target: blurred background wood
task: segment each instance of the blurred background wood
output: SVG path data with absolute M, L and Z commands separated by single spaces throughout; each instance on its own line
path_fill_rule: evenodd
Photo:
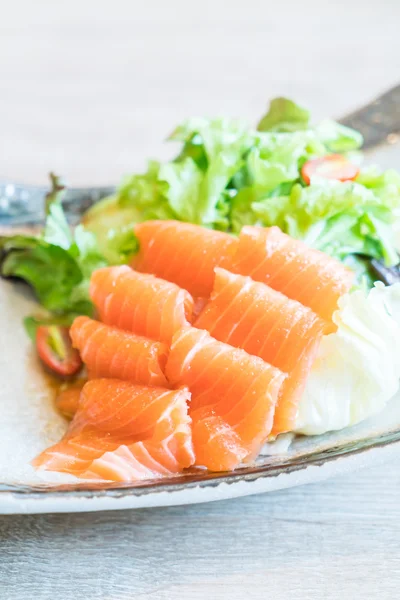
M 400 583 L 399 518 L 400 469 L 393 464 L 321 483 L 243 499 L 182 507 L 88 514 L 0 517 L 0 587 L 2 600 L 75 600 L 79 598 L 86 600 L 223 600 L 264 600 L 268 598 L 275 600 L 352 600 L 367 599 L 392 600 L 397 597 Z
M 393 0 L 367 3 L 355 0 L 324 3 L 314 0 L 270 2 L 266 0 L 204 0 L 200 3 L 177 0 L 121 1 L 70 0 L 66 2 L 15 0 L 0 7 L 0 176 L 42 184 L 51 168 L 64 175 L 70 184 L 115 183 L 123 173 L 144 167 L 146 157 L 166 157 L 170 151 L 161 141 L 183 117 L 196 114 L 240 114 L 255 122 L 265 108 L 268 98 L 278 94 L 290 95 L 312 109 L 316 118 L 347 113 L 400 80 L 400 2 Z M 400 471 L 396 463 L 322 483 L 262 496 L 200 506 L 96 514 L 0 517 L 0 596 L 2 600 L 76 600 L 119 600 L 143 598 L 162 600 L 214 598 L 291 600 L 390 599 L 397 597 L 400 584 Z
M 44 182 L 50 169 L 64 174 L 69 182 L 75 184 L 116 182 L 122 174 L 144 166 L 146 158 L 164 156 L 172 150 L 161 143 L 175 125 L 185 116 L 223 114 L 242 115 L 255 122 L 264 110 L 270 96 L 288 94 L 311 108 L 315 117 L 339 115 L 351 110 L 400 79 L 400 44 L 398 30 L 400 3 L 396 0 L 365 2 L 358 0 L 337 0 L 333 3 L 310 0 L 282 0 L 275 2 L 268 0 L 205 0 L 198 2 L 183 0 L 113 0 L 70 0 L 66 2 L 15 0 L 2 6 L 0 24 L 0 175 L 27 182 Z

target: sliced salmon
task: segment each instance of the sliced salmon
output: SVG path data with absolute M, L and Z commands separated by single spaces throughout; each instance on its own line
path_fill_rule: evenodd
M 112 438 L 103 434 L 99 434 L 96 430 L 92 430 L 70 437 L 66 436 L 59 442 L 48 448 L 44 451 L 32 461 L 32 465 L 38 470 L 53 471 L 67 473 L 78 476 L 91 466 L 91 462 L 105 453 L 114 451 L 125 441 Z
M 197 464 L 204 466 L 211 471 L 225 471 L 235 469 L 248 455 L 248 449 L 244 447 L 241 438 L 231 425 L 230 427 L 223 418 L 215 414 L 213 410 L 206 407 L 192 412 L 192 434 L 196 460 Z
M 70 334 L 73 345 L 79 352 L 83 361 L 87 367 L 90 379 L 106 377 L 121 379 L 145 385 L 168 386 L 164 371 L 168 353 L 168 347 L 163 343 L 154 341 L 144 337 L 109 326 L 84 316 L 76 318 L 70 330 Z
M 193 320 L 195 320 L 200 314 L 204 308 L 209 298 L 201 297 L 194 298 L 193 316 Z
M 217 267 L 213 291 L 210 299 L 195 323 L 195 327 L 207 330 L 216 339 L 247 351 L 251 355 L 257 356 L 289 375 L 283 386 L 275 413 L 273 430 L 274 434 L 290 431 L 295 423 L 297 407 L 327 323 L 310 309 L 263 284 Z
M 277 227 L 266 228 L 245 226 L 240 233 L 237 251 L 229 270 L 242 275 L 247 275 L 257 281 L 265 283 L 274 289 L 310 308 L 316 313 L 327 321 L 331 321 L 333 313 L 337 308 L 339 298 L 351 289 L 354 279 L 354 273 L 340 262 L 324 253 L 310 248 L 304 243 L 285 234 Z
M 102 481 L 130 482 L 174 475 L 193 464 L 194 460 L 190 422 L 187 412 L 187 403 L 191 397 L 187 389 L 173 391 L 160 388 L 151 388 L 114 380 L 101 379 L 89 382 L 83 387 L 80 405 L 70 430 L 63 440 L 46 450 L 32 462 L 37 469 L 69 473 L 81 478 Z
M 246 456 L 252 459 L 259 451 L 271 432 L 276 404 L 279 392 L 286 377 L 284 373 L 255 356 L 251 356 L 245 351 L 220 342 L 211 337 L 208 332 L 188 327 L 177 332 L 174 337 L 166 367 L 167 377 L 171 384 L 188 386 L 191 392 L 190 414 L 195 416 L 198 421 L 198 410 L 207 407 L 219 418 L 218 422 L 207 413 L 207 419 L 202 426 L 203 433 L 210 430 L 213 424 L 217 426 L 219 432 L 227 431 L 226 427 L 220 428 L 221 419 L 232 429 L 238 438 L 241 447 L 246 450 Z M 236 467 L 244 457 L 238 454 Z M 222 457 L 214 457 L 220 464 L 224 464 Z M 224 470 L 232 468 L 231 462 L 225 464 Z M 199 452 L 199 445 L 195 445 L 196 457 Z M 218 445 L 222 443 L 215 440 Z
M 175 221 L 148 221 L 135 226 L 135 233 L 139 241 L 140 249 L 132 264 L 135 269 L 142 272 L 151 273 L 174 283 L 187 290 L 195 297 L 208 297 L 212 289 L 215 267 L 230 264 L 238 243 L 237 239 L 229 234 L 209 229 L 193 224 Z
M 77 410 L 79 403 L 82 388 L 86 382 L 86 380 L 82 380 L 73 386 L 69 386 L 64 389 L 60 390 L 56 398 L 56 405 L 59 411 L 65 416 L 71 419 L 75 414 Z
M 192 463 L 193 452 L 186 447 L 186 440 L 182 445 L 182 439 L 175 440 L 173 436 L 163 446 L 163 440 L 154 441 L 150 440 L 133 442 L 129 439 L 120 439 L 104 435 L 92 430 L 61 441 L 45 451 L 32 464 L 39 470 L 56 471 L 70 474 L 83 479 L 89 479 L 101 482 L 106 481 L 122 482 L 127 483 L 144 480 L 176 475 Z
M 186 325 L 192 320 L 193 300 L 190 294 L 173 283 L 157 278 L 152 275 L 137 273 L 127 266 L 104 267 L 94 272 L 91 278 L 90 295 L 100 315 L 100 320 L 109 325 L 169 344 L 175 331 L 181 327 Z
M 116 379 L 95 379 L 86 383 L 81 392 L 79 406 L 70 427 L 68 436 L 72 433 L 76 434 L 86 429 L 95 428 L 101 432 L 120 437 L 130 437 L 139 440 L 149 439 L 153 436 L 155 428 L 159 423 L 160 415 L 165 416 L 168 410 L 174 408 L 177 403 L 180 407 L 188 398 L 187 389 L 170 390 L 165 388 L 140 385 Z

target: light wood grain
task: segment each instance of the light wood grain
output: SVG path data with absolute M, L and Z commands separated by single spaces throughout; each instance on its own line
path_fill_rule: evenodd
M 67 2 L 15 0 L 3 7 L 0 23 L 0 175 L 22 181 L 43 182 L 49 169 L 55 169 L 74 184 L 113 183 L 124 173 L 143 166 L 146 156 L 167 156 L 168 150 L 160 142 L 177 122 L 188 115 L 225 113 L 255 119 L 261 114 L 270 95 L 289 94 L 309 106 L 317 117 L 342 114 L 397 82 L 400 76 L 399 1 L 364 2 L 353 0 L 325 3 L 315 0 L 269 2 L 265 0 L 204 0 L 200 3 L 177 0 L 121 1 L 71 0 Z M 0 600 L 104 600 L 146 599 L 157 600 L 244 599 L 301 600 L 396 599 L 400 593 L 400 471 L 396 463 L 327 482 L 257 497 L 205 505 L 132 512 L 0 518 Z
M 400 530 L 399 513 L 400 471 L 396 463 L 318 484 L 238 500 L 184 507 L 93 514 L 4 517 L 0 520 L 0 580 L 3 585 L 2 600 L 19 600 L 26 598 L 76 600 L 78 595 L 86 600 L 146 598 L 160 600 L 245 599 L 262 600 L 266 598 L 300 600 L 314 599 L 337 600 L 397 598 L 400 579 Z
M 338 0 L 332 3 L 309 0 L 296 1 L 246 0 L 206 0 L 196 3 L 185 0 L 116 0 L 111 3 L 97 0 L 72 0 L 62 3 L 51 0 L 15 0 L 8 4 L 0 23 L 0 134 L 1 175 L 24 181 L 43 182 L 50 168 L 60 172 L 72 183 L 109 183 L 118 180 L 121 174 L 143 166 L 147 157 L 166 156 L 169 151 L 161 142 L 175 125 L 185 116 L 223 114 L 242 115 L 255 122 L 263 111 L 269 98 L 280 93 L 293 96 L 311 108 L 316 117 L 343 114 L 396 82 L 400 75 L 399 29 L 400 3 L 396 0 L 381 0 L 370 3 L 359 0 Z

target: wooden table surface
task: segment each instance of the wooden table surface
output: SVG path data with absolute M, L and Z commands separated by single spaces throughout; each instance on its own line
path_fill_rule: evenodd
M 272 95 L 287 94 L 309 106 L 317 117 L 343 114 L 400 80 L 400 2 L 393 0 L 367 3 L 353 0 L 324 3 L 314 0 L 268 2 L 264 0 L 204 0 L 200 4 L 181 0 L 119 1 L 71 0 L 67 2 L 16 0 L 3 8 L 0 23 L 0 175 L 25 182 L 44 182 L 49 169 L 62 173 L 70 184 L 113 183 L 124 173 L 143 167 L 145 158 L 169 155 L 161 140 L 185 116 L 220 114 L 243 115 L 255 121 Z M 0 600 L 63 600 L 188 599 L 281 600 L 394 599 L 400 595 L 400 470 L 395 463 L 322 483 L 256 497 L 195 506 L 96 514 L 0 517 Z

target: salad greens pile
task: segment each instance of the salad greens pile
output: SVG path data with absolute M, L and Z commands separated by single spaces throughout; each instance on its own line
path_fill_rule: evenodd
M 242 121 L 229 118 L 210 119 L 200 118 L 189 119 L 175 129 L 168 139 L 181 145 L 175 160 L 163 163 L 151 161 L 146 172 L 125 177 L 114 195 L 103 200 L 90 209 L 74 232 L 70 231 L 62 210 L 63 189 L 56 177 L 52 177 L 53 188 L 47 199 L 47 219 L 43 233 L 38 237 L 15 236 L 0 239 L 0 248 L 3 252 L 2 275 L 22 278 L 33 287 L 42 306 L 53 315 L 67 319 L 78 313 L 91 314 L 92 308 L 88 294 L 88 282 L 91 272 L 102 265 L 127 262 L 138 246 L 132 229 L 136 223 L 151 219 L 177 219 L 236 234 L 246 225 L 277 226 L 290 235 L 347 263 L 371 286 L 373 279 L 370 268 L 371 259 L 390 267 L 399 263 L 393 229 L 400 213 L 400 174 L 392 170 L 382 171 L 375 168 L 361 168 L 355 180 L 343 182 L 316 176 L 308 183 L 302 178 L 301 169 L 307 161 L 335 153 L 343 155 L 353 162 L 360 160 L 359 150 L 363 141 L 360 133 L 329 120 L 313 125 L 308 111 L 285 98 L 277 98 L 271 102 L 269 110 L 254 130 Z
M 360 133 L 327 119 L 315 126 L 311 125 L 309 112 L 287 99 L 278 98 L 272 101 L 268 112 L 259 123 L 257 129 L 250 129 L 246 123 L 233 119 L 190 119 L 175 129 L 168 139 L 182 143 L 177 158 L 167 163 L 150 162 L 146 173 L 125 178 L 115 195 L 101 202 L 89 212 L 83 222 L 95 234 L 104 254 L 111 261 L 118 260 L 118 242 L 139 221 L 151 219 L 178 219 L 237 234 L 244 225 L 278 226 L 285 232 L 352 265 L 363 274 L 369 272 L 365 257 L 383 260 L 388 267 L 398 262 L 392 226 L 400 208 L 400 174 L 392 170 L 382 172 L 375 168 L 362 168 L 355 181 L 343 182 L 314 177 L 307 186 L 301 175 L 301 168 L 308 160 L 336 153 L 347 155 L 352 161 L 361 159 L 357 152 L 364 142 Z
M 29 336 L 34 337 L 37 325 L 44 323 L 55 323 L 68 326 L 79 313 L 91 316 L 94 309 L 89 298 L 89 283 L 91 274 L 95 269 L 105 266 L 107 262 L 99 251 L 95 235 L 80 225 L 72 232 L 68 224 L 61 203 L 65 188 L 60 183 L 59 178 L 52 174 L 50 176 L 52 187 L 45 200 L 46 220 L 42 233 L 38 236 L 17 235 L 0 237 L 0 250 L 2 254 L 1 273 L 4 277 L 15 277 L 26 281 L 34 290 L 40 304 L 49 314 L 40 319 L 28 318 L 25 323 Z

